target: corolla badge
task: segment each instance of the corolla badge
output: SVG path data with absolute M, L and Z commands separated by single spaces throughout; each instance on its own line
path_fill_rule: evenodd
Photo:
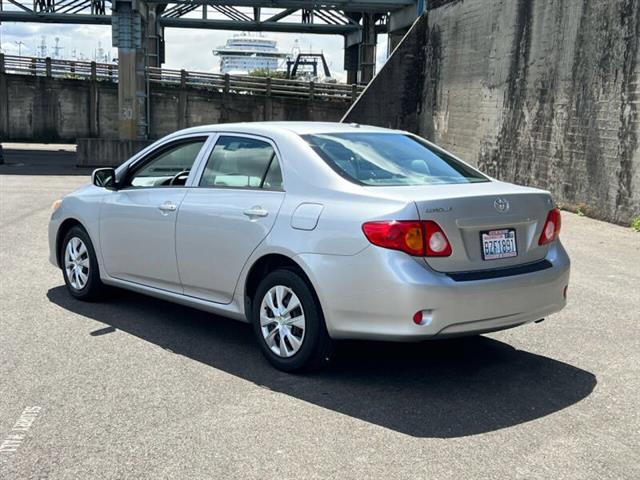
M 444 213 L 452 211 L 453 208 L 450 206 L 446 207 L 443 207 L 427 208 L 425 210 L 426 213 Z
M 494 202 L 494 208 L 499 212 L 503 213 L 508 211 L 510 206 L 508 201 L 506 199 L 498 197 Z

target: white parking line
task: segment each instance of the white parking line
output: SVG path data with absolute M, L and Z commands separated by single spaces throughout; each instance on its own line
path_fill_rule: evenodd
M 36 406 L 32 407 L 26 407 L 18 419 L 13 426 L 10 432 L 0 444 L 0 454 L 3 458 L 7 455 L 15 453 L 23 443 L 26 438 L 28 432 L 43 408 Z

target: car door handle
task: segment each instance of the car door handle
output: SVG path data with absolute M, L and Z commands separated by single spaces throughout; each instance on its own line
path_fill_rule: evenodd
M 158 208 L 163 212 L 172 212 L 177 210 L 177 205 L 171 202 L 167 201 L 159 206 Z
M 259 206 L 255 206 L 251 208 L 243 211 L 244 215 L 245 215 L 251 218 L 258 217 L 265 217 L 268 215 L 268 211 Z

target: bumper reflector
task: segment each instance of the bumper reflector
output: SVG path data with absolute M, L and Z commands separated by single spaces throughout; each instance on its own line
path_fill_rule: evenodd
M 413 317 L 413 320 L 415 324 L 424 326 L 429 325 L 432 321 L 432 310 L 423 310 L 416 312 Z

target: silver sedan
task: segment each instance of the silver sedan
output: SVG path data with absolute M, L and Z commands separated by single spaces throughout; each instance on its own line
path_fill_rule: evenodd
M 293 371 L 317 367 L 329 360 L 334 339 L 372 339 L 410 341 L 496 331 L 542 319 L 565 307 L 570 261 L 559 240 L 560 214 L 548 192 L 502 182 L 487 176 L 433 144 L 409 133 L 354 124 L 281 122 L 214 125 L 181 130 L 158 141 L 117 168 L 97 169 L 91 183 L 55 202 L 49 228 L 51 262 L 61 269 L 70 295 L 82 300 L 100 299 L 108 285 L 125 288 L 251 323 L 265 357 L 280 370 Z

